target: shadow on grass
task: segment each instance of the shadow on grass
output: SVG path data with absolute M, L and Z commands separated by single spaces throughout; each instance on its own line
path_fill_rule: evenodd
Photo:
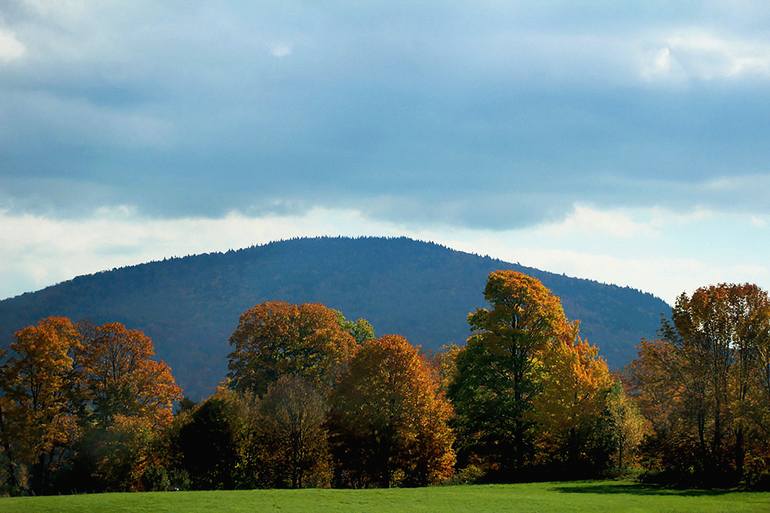
M 731 490 L 717 489 L 680 489 L 640 484 L 619 483 L 615 484 L 592 484 L 569 486 L 558 486 L 551 489 L 561 493 L 588 494 L 610 494 L 651 495 L 680 496 L 685 497 L 708 496 L 716 496 L 731 493 Z

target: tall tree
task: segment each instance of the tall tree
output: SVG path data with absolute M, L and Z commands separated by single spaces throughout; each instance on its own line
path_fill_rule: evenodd
M 752 283 L 730 286 L 727 300 L 730 320 L 732 327 L 731 341 L 732 355 L 728 378 L 728 400 L 731 406 L 732 424 L 732 434 L 734 438 L 733 454 L 737 476 L 743 476 L 746 457 L 748 439 L 763 440 L 770 439 L 767 422 L 770 418 L 770 398 L 766 395 L 761 383 L 757 383 L 755 376 L 767 376 L 770 371 L 770 366 L 765 354 L 770 344 L 770 298 L 767 292 Z M 769 448 L 766 443 L 762 450 L 766 452 Z
M 85 390 L 96 422 L 100 427 L 109 427 L 117 415 L 149 418 L 158 426 L 168 425 L 172 418 L 173 402 L 182 399 L 180 388 L 176 384 L 170 368 L 165 362 L 153 359 L 155 354 L 152 340 L 141 331 L 128 329 L 122 323 L 108 323 L 100 326 L 80 325 L 83 343 L 77 354 L 78 364 Z
M 249 390 L 260 396 L 266 392 L 269 385 L 285 374 L 301 376 L 310 383 L 323 389 L 329 389 L 339 378 L 358 347 L 355 339 L 339 322 L 338 312 L 320 304 L 308 304 L 296 305 L 278 301 L 272 301 L 256 305 L 242 314 L 237 328 L 229 339 L 233 349 L 229 357 L 229 375 L 231 386 L 240 391 Z
M 452 449 L 453 435 L 447 424 L 452 411 L 449 404 L 442 394 L 427 362 L 405 338 L 395 335 L 387 335 L 380 338 L 366 342 L 351 363 L 350 370 L 334 392 L 332 422 L 335 432 L 335 449 L 338 466 L 338 480 L 349 486 L 377 485 L 387 487 L 398 483 L 420 485 L 441 481 L 451 475 L 454 458 Z
M 76 378 L 73 366 L 73 354 L 80 346 L 80 340 L 77 330 L 69 319 L 62 317 L 50 317 L 40 321 L 37 325 L 24 328 L 16 332 L 14 342 L 10 345 L 11 353 L 0 369 L 0 408 L 0 435 L 7 456 L 12 463 L 9 467 L 11 481 L 15 484 L 21 484 L 17 472 L 19 465 L 31 468 L 32 481 L 30 485 L 34 492 L 46 491 L 50 481 L 51 468 L 61 454 L 61 449 L 72 443 L 77 435 L 76 399 L 77 393 Z
M 534 400 L 540 388 L 537 374 L 540 351 L 559 341 L 568 325 L 559 299 L 536 279 L 515 271 L 497 271 L 490 273 L 484 294 L 492 309 L 480 309 L 470 314 L 468 319 L 473 332 L 464 349 L 457 355 L 455 379 L 448 390 L 457 412 L 457 422 L 464 452 L 471 453 L 486 459 L 491 469 L 505 475 L 521 471 L 531 453 L 533 437 L 531 412 Z
M 753 461 L 770 462 L 765 424 L 770 404 L 758 377 L 767 374 L 767 361 L 763 356 L 770 341 L 770 301 L 766 292 L 754 285 L 721 284 L 697 289 L 691 296 L 683 294 L 676 300 L 671 323 L 665 321 L 662 330 L 666 341 L 641 344 L 639 358 L 632 366 L 642 412 L 651 420 L 655 433 L 646 446 L 648 458 L 660 468 L 684 476 L 689 476 L 707 484 L 724 484 L 746 477 L 745 462 L 750 451 Z M 681 455 L 693 455 L 688 459 Z

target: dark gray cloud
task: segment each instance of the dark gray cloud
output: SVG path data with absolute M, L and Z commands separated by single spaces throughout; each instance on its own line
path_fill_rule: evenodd
M 770 213 L 770 144 L 770 40 L 765 29 L 770 10 L 766 3 L 679 2 L 606 3 L 476 2 L 462 5 L 371 3 L 262 2 L 256 3 L 122 2 L 93 4 L 63 1 L 49 4 L 14 2 L 0 4 L 0 33 L 10 33 L 27 48 L 23 56 L 0 62 L 0 208 L 64 216 L 83 215 L 103 206 L 128 205 L 154 216 L 219 215 L 231 210 L 253 213 L 300 211 L 316 206 L 354 207 L 378 218 L 499 228 L 522 226 L 560 217 L 577 201 L 607 206 L 704 207 Z

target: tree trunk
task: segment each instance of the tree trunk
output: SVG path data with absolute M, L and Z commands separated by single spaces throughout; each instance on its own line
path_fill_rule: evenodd
M 6 455 L 7 461 L 7 471 L 10 484 L 13 490 L 19 490 L 20 485 L 16 471 L 12 451 L 5 421 L 4 413 L 0 405 L 0 436 L 3 442 L 3 449 Z
M 735 458 L 736 474 L 739 480 L 743 478 L 743 474 L 745 457 L 745 445 L 743 429 L 742 427 L 739 427 L 736 434 Z

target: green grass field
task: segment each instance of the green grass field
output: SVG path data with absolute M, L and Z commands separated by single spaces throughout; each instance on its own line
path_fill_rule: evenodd
M 670 490 L 643 486 L 632 482 L 614 481 L 584 481 L 584 482 L 432 487 L 416 489 L 326 490 L 276 490 L 100 494 L 90 495 L 45 497 L 0 498 L 0 513 L 145 513 L 247 512 L 252 513 L 280 512 L 285 513 L 344 512 L 503 512 L 540 513 L 596 512 L 603 513 L 643 512 L 665 513 L 754 512 L 770 513 L 770 493 L 693 490 Z

